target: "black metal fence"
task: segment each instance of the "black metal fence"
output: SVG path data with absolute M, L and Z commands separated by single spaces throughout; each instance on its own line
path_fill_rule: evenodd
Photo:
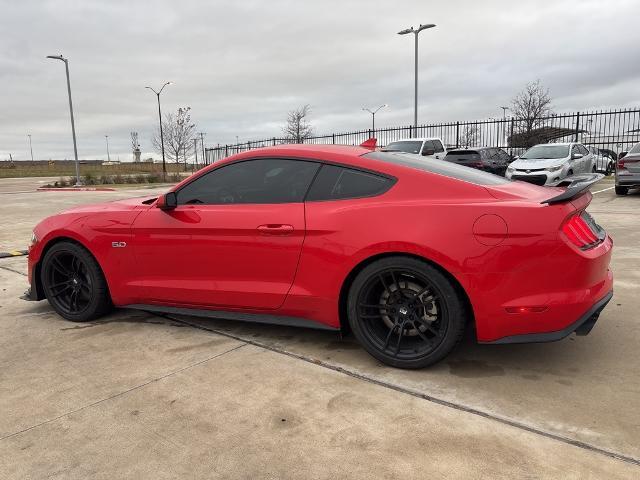
M 511 118 L 465 121 L 420 125 L 415 130 L 413 126 L 406 126 L 338 133 L 305 138 L 303 144 L 332 144 L 357 145 L 372 137 L 378 138 L 378 146 L 384 146 L 395 140 L 417 137 L 439 137 L 450 148 L 477 146 L 488 146 L 505 148 L 514 156 L 536 143 L 579 141 L 586 145 L 608 150 L 616 154 L 627 150 L 634 144 L 640 141 L 640 108 L 602 111 L 579 112 L 564 114 L 555 114 L 548 117 L 533 120 Z M 228 156 L 256 148 L 281 144 L 296 143 L 293 139 L 274 137 L 272 138 L 225 145 L 206 149 L 206 165 Z

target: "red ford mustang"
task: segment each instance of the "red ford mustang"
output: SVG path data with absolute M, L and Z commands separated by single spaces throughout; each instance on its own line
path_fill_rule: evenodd
M 552 342 L 573 333 L 588 334 L 612 294 L 612 276 L 609 265 L 613 241 L 585 210 L 592 197 L 586 188 L 600 177 L 590 174 L 568 180 L 563 188 L 540 187 L 445 162 L 420 159 L 401 153 L 372 151 L 361 147 L 297 145 L 259 149 L 236 155 L 196 173 L 159 198 L 139 198 L 76 208 L 45 219 L 35 229 L 29 253 L 30 298 L 47 300 L 63 318 L 84 322 L 104 315 L 113 305 L 159 312 L 178 313 L 337 330 L 351 330 L 365 349 L 380 361 L 396 367 L 421 368 L 445 357 L 461 339 L 465 327 L 475 327 L 480 343 Z

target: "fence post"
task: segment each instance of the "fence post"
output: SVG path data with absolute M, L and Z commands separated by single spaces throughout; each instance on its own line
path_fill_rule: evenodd
M 274 147 L 276 144 L 276 139 L 274 136 L 272 141 L 273 145 Z
M 576 115 L 576 125 L 574 141 L 577 142 L 578 142 L 579 131 L 580 125 L 580 112 L 577 112 Z
M 509 151 L 510 156 L 513 156 L 513 146 L 512 148 L 514 129 L 514 125 L 515 121 L 513 117 L 511 119 L 510 131 L 510 135 L 508 139 L 507 140 L 507 144 L 510 148 L 510 153 Z
M 458 120 L 456 123 L 456 148 L 459 148 L 459 129 L 460 123 Z
M 335 133 L 333 133 L 332 136 L 332 142 L 335 146 L 336 141 L 335 140 Z

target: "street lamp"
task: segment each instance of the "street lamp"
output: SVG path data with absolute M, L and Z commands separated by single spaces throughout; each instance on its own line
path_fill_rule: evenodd
M 32 145 L 32 141 L 31 134 L 28 134 L 30 150 L 31 154 L 31 158 L 32 162 L 34 161 Z
M 74 148 L 75 165 L 76 175 L 76 182 L 75 186 L 81 186 L 79 171 L 79 163 L 78 159 L 76 137 L 73 111 L 71 91 L 69 73 L 68 60 L 61 55 L 56 56 L 50 55 L 45 58 L 48 58 L 63 61 L 65 65 L 67 84 L 70 113 L 72 132 Z
M 427 29 L 432 28 L 436 26 L 435 24 L 428 24 L 424 25 L 420 24 L 420 25 L 416 30 L 412 27 L 398 32 L 399 35 L 405 35 L 413 32 L 415 39 L 415 60 L 414 83 L 414 128 L 415 130 L 414 135 L 417 136 L 418 118 L 418 36 L 421 31 Z
M 159 91 L 157 91 L 151 87 L 147 86 L 145 88 L 149 89 L 155 93 L 157 97 L 160 130 L 162 159 L 163 181 L 166 181 L 166 168 L 165 155 L 163 134 L 162 123 L 161 111 L 160 100 L 160 95 L 165 87 L 173 83 L 174 82 L 166 82 Z
M 508 108 L 510 107 L 504 106 L 499 107 L 503 110 L 503 120 L 506 120 L 506 111 L 510 109 Z
M 380 110 L 383 108 L 388 107 L 388 104 L 384 104 L 380 106 L 374 111 L 370 110 L 369 108 L 363 107 L 362 110 L 371 113 L 372 117 L 372 130 L 374 137 L 375 135 L 375 114 Z
M 109 148 L 108 135 L 105 135 L 108 159 L 107 161 L 110 163 L 110 157 Z

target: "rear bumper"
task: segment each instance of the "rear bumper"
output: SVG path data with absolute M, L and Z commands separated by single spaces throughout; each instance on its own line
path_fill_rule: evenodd
M 578 335 L 582 336 L 586 335 L 591 331 L 598 319 L 601 312 L 606 306 L 613 296 L 613 291 L 610 291 L 607 295 L 598 301 L 573 323 L 561 330 L 551 332 L 524 334 L 504 337 L 494 341 L 486 342 L 480 342 L 478 343 L 493 344 L 535 343 L 559 341 L 574 332 Z
M 615 186 L 634 187 L 640 187 L 640 174 L 635 174 L 631 175 L 617 175 L 615 179 Z

